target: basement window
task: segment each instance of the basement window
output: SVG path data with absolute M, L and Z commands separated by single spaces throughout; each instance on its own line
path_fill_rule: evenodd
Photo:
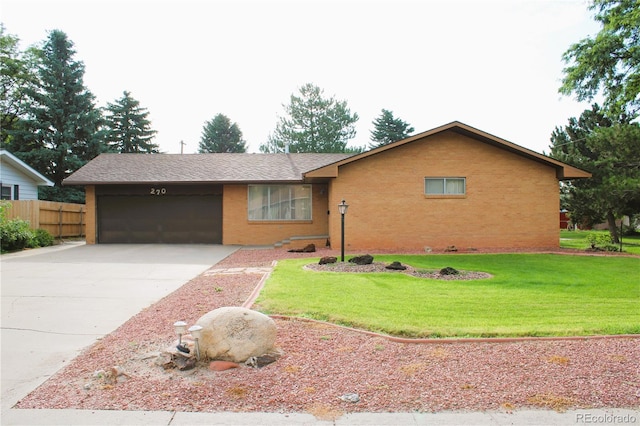
M 438 178 L 430 177 L 426 177 L 424 187 L 425 195 L 466 195 L 466 178 L 454 177 Z
M 248 185 L 248 217 L 250 221 L 310 221 L 312 218 L 312 194 L 311 185 Z

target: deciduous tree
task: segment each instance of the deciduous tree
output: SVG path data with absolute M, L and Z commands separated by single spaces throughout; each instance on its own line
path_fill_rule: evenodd
M 640 3 L 636 0 L 591 0 L 590 10 L 595 11 L 595 20 L 602 24 L 601 30 L 593 37 L 588 37 L 571 46 L 562 56 L 567 65 L 564 69 L 564 78 L 559 91 L 565 95 L 576 94 L 578 100 L 591 100 L 600 93 L 604 96 L 604 112 L 617 121 L 621 118 L 631 119 L 637 115 L 640 105 Z
M 19 50 L 19 38 L 6 32 L 4 25 L 0 23 L 0 140 L 4 147 L 9 147 L 12 132 L 19 128 L 20 120 L 25 114 L 26 100 L 25 89 L 34 85 L 38 81 L 32 66 L 32 62 L 28 53 Z

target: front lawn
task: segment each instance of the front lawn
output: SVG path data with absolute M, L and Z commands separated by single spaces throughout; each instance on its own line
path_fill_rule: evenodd
M 453 255 L 377 255 L 374 260 L 389 263 L 396 260 L 419 269 L 431 270 L 450 266 L 460 270 L 489 272 L 494 278 L 468 281 L 447 281 L 414 277 L 400 273 L 371 273 L 361 274 L 311 271 L 303 269 L 304 264 L 315 263 L 318 259 L 283 260 L 278 263 L 257 301 L 258 309 L 269 314 L 284 314 L 318 319 L 399 336 L 422 337 L 553 336 L 640 333 L 640 259 L 625 257 L 604 257 L 543 254 L 457 254 Z

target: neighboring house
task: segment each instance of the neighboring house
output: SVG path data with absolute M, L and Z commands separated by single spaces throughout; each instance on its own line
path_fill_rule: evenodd
M 6 150 L 0 150 L 0 174 L 1 196 L 1 200 L 38 200 L 38 186 L 53 186 L 54 183 L 35 170 Z
M 277 245 L 289 243 L 298 248 L 310 242 L 323 245 L 328 241 L 333 249 L 341 247 L 341 218 L 337 206 L 344 198 L 349 206 L 345 219 L 345 248 L 354 251 L 443 249 L 452 245 L 460 249 L 503 248 L 553 248 L 559 245 L 558 217 L 559 205 L 558 181 L 591 177 L 586 172 L 458 122 L 454 122 L 360 154 L 101 154 L 64 181 L 70 185 L 86 185 L 87 225 L 87 243 L 211 243 L 233 245 Z

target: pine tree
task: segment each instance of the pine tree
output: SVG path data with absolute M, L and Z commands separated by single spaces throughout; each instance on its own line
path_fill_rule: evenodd
M 236 122 L 232 124 L 229 118 L 222 114 L 218 114 L 211 120 L 206 122 L 203 128 L 201 139 L 199 145 L 199 153 L 242 153 L 246 152 L 246 142 L 243 140 L 242 133 Z
M 300 96 L 291 95 L 291 103 L 285 107 L 287 117 L 281 117 L 274 132 L 266 143 L 260 146 L 261 152 L 283 152 L 288 144 L 289 152 L 315 152 L 322 153 L 351 152 L 355 150 L 347 148 L 347 142 L 357 134 L 354 125 L 359 118 L 357 113 L 352 114 L 345 101 L 338 101 L 334 98 L 324 98 L 322 89 L 310 83 L 300 87 Z
M 591 110 L 585 110 L 578 119 L 572 117 L 564 128 L 557 127 L 552 135 L 551 157 L 590 172 L 593 177 L 563 184 L 563 201 L 570 212 L 572 218 L 576 223 L 592 225 L 607 220 L 612 240 L 618 243 L 619 237 L 615 219 L 625 215 L 634 214 L 640 210 L 640 152 L 640 127 L 639 123 L 617 122 L 611 121 L 598 106 L 594 105 Z
M 106 149 L 99 130 L 102 120 L 100 110 L 94 106 L 94 95 L 83 85 L 84 63 L 74 60 L 73 44 L 62 31 L 53 30 L 38 52 L 36 68 L 38 82 L 36 86 L 24 88 L 28 101 L 21 130 L 16 132 L 11 143 L 11 149 L 15 154 L 54 182 L 56 186 L 40 192 L 40 198 L 58 201 L 80 202 L 84 200 L 83 189 L 62 187 L 62 181 L 73 172 Z
M 136 99 L 132 98 L 130 92 L 124 91 L 123 96 L 114 103 L 108 103 L 107 108 L 106 122 L 107 126 L 107 142 L 111 148 L 121 153 L 159 153 L 158 145 L 151 142 L 157 132 L 150 128 L 151 123 L 148 118 L 149 112 L 144 108 L 140 107 L 140 103 Z
M 409 124 L 398 118 L 394 118 L 392 112 L 383 108 L 380 116 L 373 121 L 374 129 L 371 133 L 371 143 L 368 148 L 372 149 L 400 140 L 404 139 L 410 135 L 414 130 Z

